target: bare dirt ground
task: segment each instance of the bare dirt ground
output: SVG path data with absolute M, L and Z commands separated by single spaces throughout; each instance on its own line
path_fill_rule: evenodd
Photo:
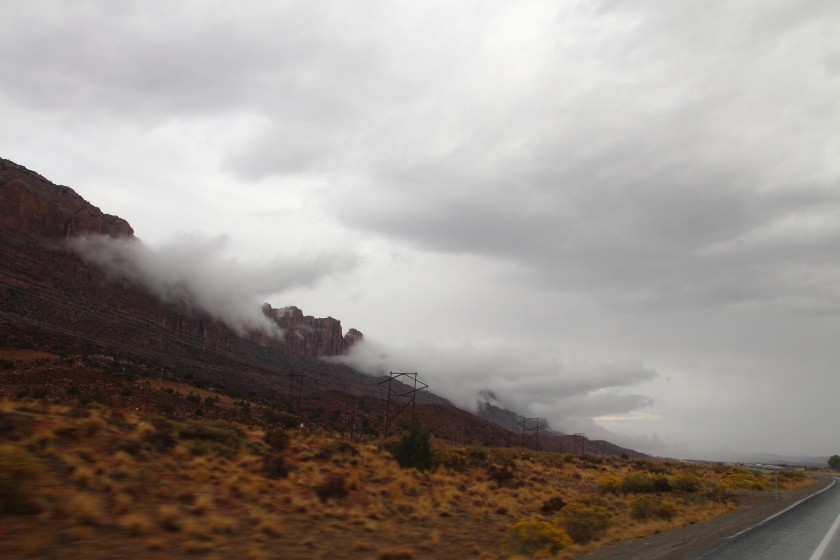
M 720 545 L 722 540 L 760 523 L 767 518 L 802 499 L 815 494 L 829 485 L 832 479 L 826 476 L 816 484 L 796 492 L 784 493 L 776 500 L 774 494 L 769 492 L 744 493 L 738 496 L 742 506 L 732 512 L 710 521 L 631 541 L 626 541 L 610 545 L 592 553 L 580 556 L 580 560 L 685 560 L 698 557 Z

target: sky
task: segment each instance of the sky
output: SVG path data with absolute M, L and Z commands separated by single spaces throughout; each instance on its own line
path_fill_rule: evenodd
M 187 285 L 218 317 L 246 329 L 259 321 L 259 304 L 296 305 L 312 316 L 332 316 L 364 332 L 366 340 L 348 360 L 365 371 L 417 371 L 434 391 L 469 409 L 489 390 L 504 405 L 526 416 L 545 417 L 553 429 L 611 441 L 657 455 L 687 458 L 763 452 L 787 455 L 839 454 L 840 332 L 840 3 L 829 0 L 449 1 L 211 1 L 4 0 L 0 29 L 0 155 L 37 171 L 57 184 L 67 185 L 104 211 L 128 219 L 144 246 L 133 249 L 132 270 L 166 297 L 173 285 Z M 111 266 L 123 248 L 92 243 L 98 263 Z

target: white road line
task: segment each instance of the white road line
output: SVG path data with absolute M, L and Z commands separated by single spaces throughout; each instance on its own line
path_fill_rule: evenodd
M 838 515 L 833 524 L 817 548 L 812 555 L 809 560 L 821 560 L 825 551 L 837 530 L 840 526 L 840 515 Z
M 754 525 L 726 538 L 727 539 L 733 539 L 738 537 L 784 514 L 794 508 L 816 496 L 825 492 L 832 488 L 837 483 L 837 479 L 833 478 L 830 485 L 800 500 Z M 813 557 L 809 560 L 815 560 Z

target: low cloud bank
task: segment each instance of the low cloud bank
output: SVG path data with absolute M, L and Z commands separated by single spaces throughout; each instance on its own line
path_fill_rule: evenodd
M 559 359 L 553 349 L 506 341 L 465 341 L 441 344 L 426 343 L 389 347 L 367 338 L 352 348 L 350 355 L 336 359 L 371 375 L 380 375 L 395 372 L 417 371 L 433 392 L 450 400 L 459 407 L 475 411 L 483 394 L 492 393 L 499 405 L 526 416 L 545 417 L 553 429 L 572 432 L 584 425 L 592 426 L 598 416 L 625 414 L 647 407 L 653 403 L 651 397 L 626 391 L 629 387 L 658 378 L 657 372 L 637 362 L 607 362 Z
M 280 330 L 263 315 L 261 307 L 268 297 L 296 287 L 316 285 L 324 277 L 345 271 L 355 266 L 356 258 L 348 254 L 324 253 L 279 257 L 264 262 L 244 262 L 226 254 L 227 238 L 223 236 L 181 235 L 160 246 L 150 247 L 136 239 L 89 236 L 71 239 L 67 244 L 87 262 L 97 265 L 114 277 L 126 278 L 144 287 L 165 302 L 182 304 L 197 308 L 224 322 L 240 335 L 252 330 L 260 330 L 278 335 Z

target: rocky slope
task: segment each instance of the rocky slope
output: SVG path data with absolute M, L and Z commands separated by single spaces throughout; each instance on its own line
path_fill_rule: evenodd
M 86 234 L 133 238 L 134 232 L 126 220 L 102 212 L 70 188 L 55 185 L 37 173 L 0 158 L 0 347 L 48 347 L 57 354 L 107 355 L 131 369 L 178 381 L 279 409 L 288 406 L 293 395 L 302 394 L 302 409 L 308 407 L 320 417 L 337 414 L 353 403 L 365 402 L 360 420 L 377 430 L 384 422 L 383 412 L 374 405 L 384 397 L 378 379 L 321 358 L 342 355 L 364 338 L 356 328 L 344 332 L 339 319 L 307 317 L 300 308 L 263 306 L 263 313 L 283 330 L 282 338 L 255 331 L 243 336 L 189 304 L 163 303 L 144 288 L 124 278 L 115 279 L 65 248 L 65 239 Z M 510 411 L 502 422 L 492 417 L 482 419 L 455 408 L 447 401 L 425 390 L 417 399 L 424 408 L 419 414 L 438 436 L 457 441 L 516 446 L 520 439 L 518 427 L 510 425 Z M 542 443 L 544 449 L 573 451 L 569 437 L 549 433 Z M 603 443 L 604 454 L 636 453 Z

